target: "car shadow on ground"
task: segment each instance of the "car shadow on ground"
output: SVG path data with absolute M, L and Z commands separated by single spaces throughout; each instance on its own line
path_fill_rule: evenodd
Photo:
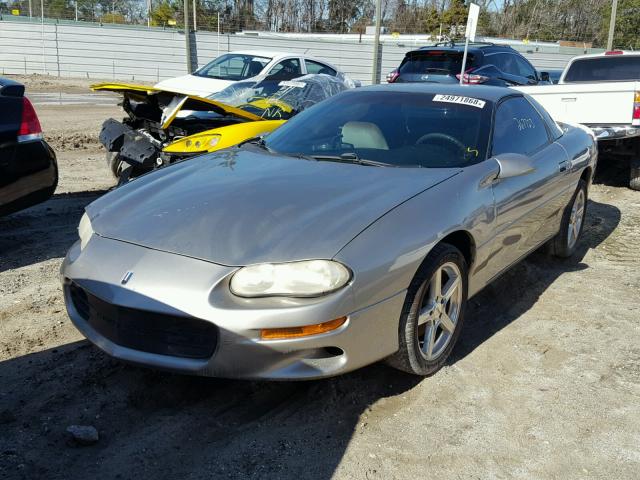
M 220 478 L 283 478 L 330 479 L 334 476 L 351 442 L 367 428 L 375 428 L 375 420 L 370 415 L 390 417 L 402 402 L 385 402 L 390 397 L 401 396 L 421 382 L 431 381 L 401 373 L 382 364 L 373 365 L 339 377 L 320 381 L 274 383 L 181 376 L 134 367 L 112 359 L 83 340 L 56 348 L 0 362 L 1 405 L 0 412 L 0 473 L 9 478 Z M 494 334 L 516 320 L 535 303 L 542 293 L 563 273 L 589 268 L 583 261 L 588 250 L 596 247 L 611 234 L 620 221 L 620 211 L 612 206 L 590 200 L 584 234 L 574 257 L 564 260 L 553 259 L 545 252 L 537 252 L 471 300 L 463 333 L 449 364 L 454 363 L 469 354 Z M 71 424 L 94 425 L 102 436 L 95 446 L 78 447 L 69 442 L 64 430 Z M 361 471 L 358 476 L 365 478 L 377 472 Z
M 85 341 L 9 360 L 0 364 L 0 381 L 7 386 L 0 411 L 0 474 L 4 478 L 239 478 L 286 478 L 327 479 L 332 478 L 351 440 L 360 428 L 365 428 L 367 409 L 384 398 L 403 394 L 421 380 L 380 365 L 375 365 L 341 377 L 319 381 L 277 383 L 244 381 L 182 376 L 137 368 L 112 360 Z M 100 441 L 93 446 L 78 447 L 69 442 L 64 430 L 70 424 L 93 425 L 100 431 Z
M 54 258 L 64 257 L 68 249 L 77 239 L 77 227 L 86 205 L 105 193 L 104 190 L 55 194 L 47 201 L 22 211 L 0 218 L 0 272 L 10 269 L 18 268 Z
M 590 267 L 582 261 L 588 251 L 596 248 L 616 229 L 621 219 L 621 212 L 617 207 L 589 200 L 583 232 L 576 251 L 573 256 L 567 259 L 559 259 L 550 255 L 547 248 L 543 247 L 529 256 L 526 260 L 516 265 L 470 300 L 467 308 L 465 324 L 457 346 L 450 359 L 450 363 L 454 363 L 469 354 L 478 346 L 531 308 L 548 287 L 563 273 L 582 270 Z M 622 187 L 628 187 L 629 163 L 604 155 L 600 158 L 594 180 L 594 184 Z
M 563 259 L 552 256 L 546 247 L 542 247 L 493 282 L 469 301 L 465 316 L 466 320 L 458 344 L 449 361 L 454 363 L 467 355 L 489 338 L 518 318 L 535 304 L 543 293 L 563 274 L 586 269 L 590 266 L 583 261 L 588 251 L 595 248 L 610 236 L 621 220 L 621 211 L 614 206 L 589 200 L 583 232 L 575 253 L 569 258 Z

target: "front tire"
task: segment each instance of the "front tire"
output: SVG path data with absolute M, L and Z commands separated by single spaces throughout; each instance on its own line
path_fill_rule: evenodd
M 115 178 L 119 178 L 122 167 L 122 161 L 120 160 L 120 156 L 119 152 L 106 152 L 106 161 L 109 168 Z
M 463 255 L 457 248 L 444 243 L 435 246 L 426 258 L 409 287 L 399 325 L 399 350 L 387 360 L 390 365 L 400 370 L 416 375 L 427 376 L 436 373 L 446 362 L 459 336 L 463 323 L 468 291 L 468 275 L 466 262 Z
M 580 179 L 576 190 L 569 204 L 565 209 L 561 223 L 560 231 L 551 242 L 552 254 L 557 257 L 566 258 L 572 256 L 576 249 L 580 235 L 584 225 L 584 220 L 586 216 L 587 200 L 587 183 L 582 179 Z

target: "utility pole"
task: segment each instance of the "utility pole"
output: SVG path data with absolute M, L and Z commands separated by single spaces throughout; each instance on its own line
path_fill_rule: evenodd
M 197 17 L 196 0 L 193 0 L 193 26 L 194 32 L 197 31 Z
M 189 4 L 188 0 L 184 0 L 183 4 L 184 12 L 184 21 L 185 43 L 186 56 L 187 68 L 188 73 L 192 73 L 192 65 L 191 52 L 189 20 Z
M 41 29 L 42 49 L 43 71 L 45 74 L 47 73 L 46 66 L 45 45 L 44 32 L 44 0 L 40 0 L 41 16 Z
M 618 0 L 612 0 L 612 4 L 610 24 L 609 29 L 607 45 L 607 50 L 613 50 L 613 42 L 615 26 L 616 21 L 617 7 Z
M 372 80 L 372 84 L 378 84 L 380 79 L 379 78 L 379 44 L 381 25 L 381 0 L 376 0 L 376 6 L 375 10 L 376 20 L 375 26 L 374 45 L 373 59 Z

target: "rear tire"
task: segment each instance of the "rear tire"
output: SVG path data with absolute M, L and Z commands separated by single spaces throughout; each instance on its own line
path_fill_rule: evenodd
M 466 262 L 461 252 L 453 246 L 444 243 L 435 246 L 426 258 L 409 287 L 399 324 L 399 350 L 387 359 L 387 363 L 395 368 L 415 375 L 426 376 L 436 373 L 446 362 L 459 336 L 463 323 L 468 287 L 468 275 Z
M 640 158 L 632 158 L 630 164 L 630 181 L 629 185 L 631 189 L 639 191 L 640 189 Z
M 562 219 L 559 233 L 551 240 L 551 252 L 555 257 L 566 258 L 572 256 L 576 249 L 580 235 L 583 229 L 587 206 L 587 185 L 585 181 L 580 179 L 576 190 L 565 210 Z

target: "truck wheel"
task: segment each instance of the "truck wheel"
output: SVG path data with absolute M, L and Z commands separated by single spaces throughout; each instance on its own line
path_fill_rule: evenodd
M 630 166 L 630 181 L 629 185 L 631 189 L 635 190 L 640 191 L 640 158 L 632 158 Z

